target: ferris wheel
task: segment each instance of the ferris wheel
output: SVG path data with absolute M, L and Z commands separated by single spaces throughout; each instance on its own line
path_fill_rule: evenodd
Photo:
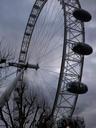
M 72 117 L 73 114 L 75 109 L 79 93 L 80 94 L 82 94 L 87 92 L 88 90 L 87 86 L 81 82 L 84 60 L 84 55 L 88 55 L 92 53 L 92 48 L 87 44 L 85 44 L 85 37 L 84 22 L 87 22 L 91 20 L 91 15 L 86 11 L 82 9 L 81 10 L 80 2 L 77 0 L 36 0 L 33 6 L 26 26 L 20 51 L 19 58 L 17 63 L 11 62 L 9 62 L 9 66 L 17 67 L 17 74 L 22 75 L 18 77 L 18 85 L 23 80 L 24 70 L 22 69 L 26 69 L 27 71 L 26 73 L 29 80 L 30 81 L 31 81 L 33 86 L 37 87 L 38 86 L 42 86 L 43 89 L 48 91 L 46 98 L 50 99 L 50 103 L 52 111 L 52 116 L 57 120 L 63 117 L 63 116 L 68 117 Z

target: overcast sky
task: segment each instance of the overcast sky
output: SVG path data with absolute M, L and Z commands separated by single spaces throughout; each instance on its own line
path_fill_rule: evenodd
M 92 17 L 92 20 L 88 23 L 85 24 L 86 32 L 86 40 L 85 42 L 89 44 L 93 47 L 93 54 L 87 57 L 85 57 L 84 70 L 83 74 L 82 81 L 87 84 L 89 89 L 87 94 L 86 94 L 82 96 L 80 96 L 80 103 L 78 100 L 78 103 L 77 108 L 81 108 L 78 110 L 82 110 L 80 111 L 80 115 L 84 115 L 86 122 L 87 128 L 96 128 L 96 100 L 95 102 L 96 96 L 96 0 L 80 0 L 82 7 L 83 8 L 87 10 L 91 13 Z
M 86 43 L 90 44 L 93 48 L 93 54 L 87 57 L 85 57 L 84 70 L 82 81 L 87 84 L 89 89 L 88 93 L 80 97 L 78 101 L 77 108 L 78 114 L 85 117 L 87 128 L 96 128 L 96 89 L 96 0 L 80 0 L 82 8 L 86 9 L 87 10 L 92 14 L 92 18 L 91 22 L 87 23 L 85 23 L 86 31 Z M 0 0 L 0 39 L 5 41 L 6 42 L 13 44 L 15 49 L 20 49 L 20 43 L 21 43 L 24 31 L 29 14 L 32 7 L 32 0 Z

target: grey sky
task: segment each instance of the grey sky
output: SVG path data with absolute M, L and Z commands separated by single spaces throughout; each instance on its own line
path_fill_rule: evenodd
M 80 0 L 82 7 L 89 11 L 92 15 L 92 21 L 88 23 L 85 24 L 86 30 L 86 43 L 90 44 L 93 48 L 94 51 L 93 54 L 87 57 L 85 57 L 84 70 L 82 81 L 88 85 L 89 89 L 88 93 L 86 95 L 80 96 L 79 101 L 78 99 L 77 110 L 78 114 L 79 114 L 85 117 L 87 128 L 96 128 L 96 100 L 95 102 L 96 96 L 96 57 L 95 59 L 96 55 L 96 0 Z M 28 20 L 29 14 L 31 10 L 32 6 L 32 1 L 36 1 L 34 0 L 0 0 L 0 39 L 2 39 L 8 42 L 9 43 L 14 44 L 14 48 L 18 49 L 17 52 L 20 48 L 20 46 L 25 28 L 27 20 Z
M 84 95 L 79 97 L 79 98 L 78 102 L 77 107 L 79 114 L 84 116 L 85 118 L 87 128 L 96 128 L 96 100 L 95 102 L 96 96 L 96 0 L 80 0 L 82 7 L 83 8 L 87 10 L 91 13 L 92 17 L 92 20 L 88 23 L 85 24 L 86 32 L 86 43 L 90 44 L 93 48 L 93 54 L 87 57 L 85 57 L 84 69 L 83 74 L 82 81 L 86 83 L 87 84 L 89 89 L 87 94 Z M 79 111 L 80 109 L 80 113 Z

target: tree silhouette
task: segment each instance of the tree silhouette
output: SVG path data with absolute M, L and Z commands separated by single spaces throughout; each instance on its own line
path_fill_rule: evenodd
M 6 103 L 4 107 L 2 108 L 0 108 L 0 128 L 35 128 L 33 127 L 40 128 L 49 128 L 50 113 L 51 111 L 49 106 L 48 105 L 47 101 L 41 96 L 34 92 L 34 90 L 28 88 L 28 85 L 25 81 L 20 84 L 22 85 L 17 86 L 14 91 L 9 101 L 6 101 Z M 4 71 L 7 65 L 8 68 L 8 62 L 13 61 L 15 57 L 14 56 L 15 54 L 12 49 L 5 46 L 4 48 L 2 45 L 2 40 L 0 43 L 0 69 L 1 77 L 3 73 L 3 69 Z
M 35 128 L 33 127 L 40 128 L 49 128 L 50 112 L 51 112 L 50 108 L 45 100 L 39 97 L 39 100 L 38 98 L 38 94 L 37 94 L 33 92 L 32 93 L 32 89 L 29 90 L 27 84 L 26 86 L 26 82 L 23 82 L 21 86 L 20 87 L 16 87 L 15 92 L 16 96 L 12 95 L 10 101 L 6 102 L 6 104 L 3 109 L 0 110 L 0 118 L 2 122 L 1 124 L 3 125 L 0 125 L 4 128 Z M 12 99 L 14 100 L 12 103 Z

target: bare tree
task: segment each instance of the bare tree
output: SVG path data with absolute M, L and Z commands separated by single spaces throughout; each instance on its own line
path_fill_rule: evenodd
M 0 43 L 0 84 L 1 86 L 2 82 L 1 80 L 3 76 L 4 78 L 4 73 L 6 75 L 9 70 L 9 62 L 11 61 L 15 61 L 15 57 L 16 59 L 15 55 L 15 51 L 12 47 L 12 46 L 9 45 L 11 44 L 8 44 L 1 40 Z
M 0 111 L 0 118 L 2 122 L 2 127 L 5 128 L 36 128 L 34 127 L 39 128 L 49 128 L 49 123 L 48 123 L 50 119 L 50 108 L 45 100 L 39 97 L 39 100 L 38 98 L 38 94 L 34 93 L 34 95 L 31 89 L 31 91 L 29 90 L 28 89 L 25 83 L 24 84 L 24 81 L 20 87 L 16 87 L 15 92 L 16 96 L 13 99 L 14 99 L 14 103 L 13 101 L 15 107 L 12 106 L 12 99 L 11 97 L 11 101 L 7 102 L 6 101 L 6 106 L 2 109 Z M 15 117 L 14 115 L 15 113 Z
M 50 116 L 50 108 L 47 103 L 45 99 L 38 97 L 38 94 L 34 93 L 32 89 L 30 90 L 27 85 L 26 82 L 22 82 L 20 86 L 19 87 L 17 86 L 11 97 L 9 101 L 6 101 L 6 106 L 5 104 L 4 108 L 0 108 L 0 128 L 36 128 L 49 128 L 48 123 Z M 0 71 L 2 75 L 3 74 L 1 70 L 3 70 L 6 66 L 7 62 L 13 61 L 14 57 L 14 51 L 9 48 L 6 46 L 3 47 L 2 44 L 2 40 L 0 43 L 0 65 L 1 69 Z
M 15 56 L 15 48 L 14 51 L 12 46 L 9 45 L 11 44 L 3 43 L 5 42 L 1 40 L 0 43 L 0 64 L 5 63 L 6 63 L 7 60 L 7 62 L 10 61 L 14 60 Z

